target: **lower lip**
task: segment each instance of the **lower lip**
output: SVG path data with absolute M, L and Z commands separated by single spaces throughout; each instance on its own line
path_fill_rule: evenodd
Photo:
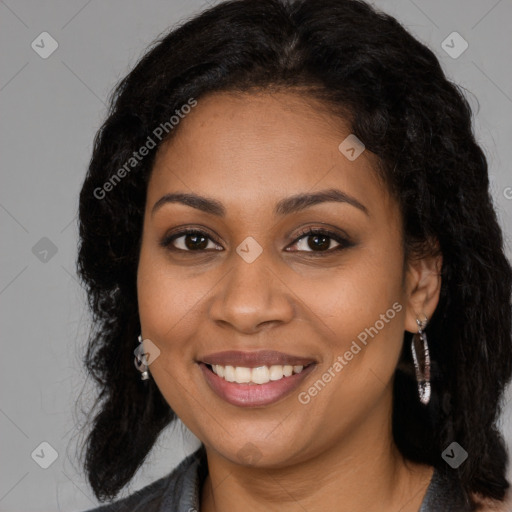
M 264 384 L 241 384 L 234 382 L 229 382 L 219 376 L 209 369 L 205 363 L 198 363 L 207 382 L 214 392 L 221 398 L 232 405 L 244 407 L 252 407 L 269 405 L 278 401 L 296 389 L 305 378 L 313 369 L 316 364 L 311 364 L 305 368 L 299 373 L 274 381 L 270 381 Z

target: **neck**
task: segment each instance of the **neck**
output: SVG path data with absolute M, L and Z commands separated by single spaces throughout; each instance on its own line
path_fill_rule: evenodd
M 306 510 L 310 512 L 332 510 L 343 512 L 382 512 L 386 511 L 417 512 L 422 502 L 433 472 L 433 468 L 408 462 L 402 457 L 392 439 L 391 423 L 385 430 L 382 422 L 364 422 L 338 443 L 329 443 L 328 447 L 296 464 L 270 468 L 260 467 L 249 467 L 234 463 L 207 446 L 207 452 L 209 473 L 203 485 L 201 500 L 201 512 L 220 512 L 264 510 L 289 511 Z

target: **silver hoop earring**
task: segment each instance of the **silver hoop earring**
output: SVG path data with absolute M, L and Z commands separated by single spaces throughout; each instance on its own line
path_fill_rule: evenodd
M 141 373 L 141 380 L 149 380 L 150 376 L 148 368 L 147 359 L 145 354 L 141 335 L 139 335 L 138 338 L 139 345 L 137 347 L 134 351 L 135 357 L 134 362 L 135 366 Z
M 419 330 L 412 336 L 411 348 L 416 374 L 420 402 L 425 405 L 429 404 L 431 393 L 430 372 L 431 364 L 426 333 L 424 331 L 428 320 L 425 314 L 425 321 L 416 320 Z M 417 349 L 419 353 L 421 344 L 423 345 L 422 349 L 423 355 L 420 362 L 417 355 Z

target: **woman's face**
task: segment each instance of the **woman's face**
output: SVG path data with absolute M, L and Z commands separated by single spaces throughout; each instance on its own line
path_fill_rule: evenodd
M 313 102 L 285 92 L 238 95 L 219 93 L 203 98 L 181 123 L 175 137 L 159 149 L 148 187 L 137 284 L 142 336 L 156 345 L 161 352 L 150 366 L 150 373 L 172 409 L 205 445 L 235 463 L 274 466 L 291 464 L 345 445 L 360 450 L 369 450 L 373 440 L 390 435 L 392 377 L 401 351 L 404 330 L 416 331 L 415 314 L 432 314 L 437 287 L 427 284 L 420 268 L 405 273 L 399 208 L 375 174 L 376 157 L 349 140 L 339 147 L 350 134 L 341 121 Z M 185 204 L 168 195 L 180 193 L 199 197 Z M 305 236 L 308 227 L 322 232 Z M 198 234 L 182 233 L 185 228 L 203 232 Z M 309 196 L 326 193 L 313 201 Z

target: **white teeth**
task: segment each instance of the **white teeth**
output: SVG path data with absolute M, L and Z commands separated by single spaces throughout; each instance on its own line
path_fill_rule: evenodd
M 251 376 L 251 381 L 257 384 L 263 384 L 269 382 L 270 379 L 268 367 L 264 366 L 260 367 L 257 367 L 252 369 Z
M 270 379 L 271 381 L 279 380 L 283 378 L 283 366 L 279 365 L 274 365 L 269 368 Z
M 243 367 L 236 367 L 235 370 L 235 381 L 238 383 L 249 383 L 251 380 L 251 368 Z
M 275 381 L 280 380 L 284 377 L 288 377 L 295 373 L 297 374 L 303 371 L 304 365 L 273 365 L 269 367 L 263 366 L 253 368 L 216 365 L 211 365 L 212 371 L 220 377 L 224 378 L 227 382 L 245 383 L 264 384 L 270 381 Z
M 224 378 L 229 382 L 234 382 L 235 380 L 235 368 L 232 366 L 226 366 L 224 369 Z

